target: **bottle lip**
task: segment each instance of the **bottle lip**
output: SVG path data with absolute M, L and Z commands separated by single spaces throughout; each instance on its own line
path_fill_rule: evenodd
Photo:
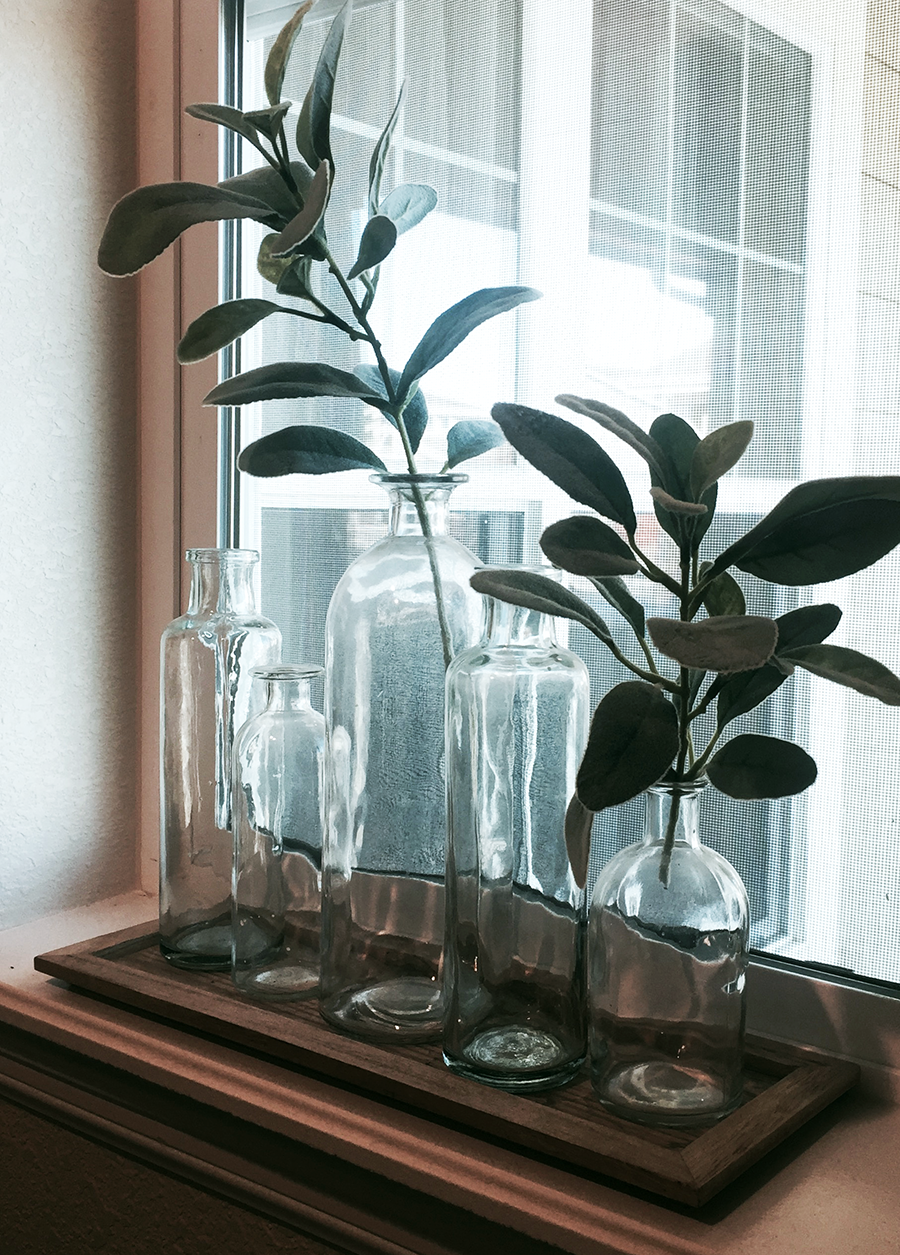
M 648 787 L 647 792 L 663 795 L 674 796 L 674 795 L 687 796 L 702 792 L 709 784 L 708 776 L 702 776 L 694 780 L 684 781 L 662 780 Z
M 444 486 L 453 486 L 468 482 L 469 476 L 463 473 L 419 473 L 415 474 L 405 473 L 377 472 L 369 477 L 371 482 L 383 485 L 394 485 L 401 486 L 408 485 L 431 486 L 437 487 Z
M 283 663 L 252 668 L 251 676 L 268 681 L 287 682 L 314 678 L 324 674 L 324 667 L 316 664 L 292 664 Z
M 193 548 L 185 551 L 185 560 L 191 563 L 200 563 L 211 564 L 215 563 L 252 564 L 259 562 L 259 552 L 251 549 L 219 548 L 209 547 L 207 548 Z

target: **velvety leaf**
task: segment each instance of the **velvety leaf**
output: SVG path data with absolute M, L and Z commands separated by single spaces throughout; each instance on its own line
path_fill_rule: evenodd
M 313 181 L 314 173 L 304 162 L 294 161 L 290 163 L 291 174 L 298 189 L 299 201 L 291 192 L 278 172 L 268 165 L 256 168 L 220 182 L 219 187 L 255 198 L 270 207 L 273 212 L 272 224 L 281 230 L 294 218 Z
M 264 73 L 264 84 L 267 98 L 273 106 L 280 102 L 286 68 L 295 42 L 299 34 L 305 16 L 313 6 L 316 0 L 305 0 L 278 33 L 267 58 Z
M 385 471 L 386 467 L 376 455 L 358 440 L 338 430 L 310 425 L 289 427 L 263 437 L 249 445 L 241 453 L 237 462 L 239 469 L 257 477 L 274 477 L 297 473 L 306 474 L 322 474 L 364 468 Z
M 590 577 L 595 588 L 626 620 L 640 639 L 645 637 L 645 608 L 633 597 L 624 581 L 618 577 Z
M 288 264 L 276 285 L 276 290 L 280 295 L 291 296 L 297 298 L 311 300 L 313 296 L 311 282 L 311 259 L 308 255 L 292 256 L 286 259 Z
M 102 270 L 111 275 L 122 276 L 135 273 L 154 259 L 186 229 L 197 223 L 230 219 L 250 218 L 272 226 L 272 210 L 258 200 L 218 187 L 189 182 L 175 182 L 141 187 L 123 197 L 111 211 L 99 248 L 98 262 Z
M 462 420 L 454 425 L 447 434 L 447 469 L 451 469 L 465 461 L 473 459 L 504 443 L 505 439 L 501 430 L 495 423 L 485 420 Z
M 715 573 L 732 565 L 771 582 L 789 585 L 804 585 L 829 581 L 852 574 L 872 564 L 900 542 L 900 476 L 861 476 L 808 481 L 791 490 L 763 519 L 717 558 L 712 569 Z
M 586 883 L 590 856 L 591 831 L 594 814 L 583 805 L 575 793 L 566 810 L 564 832 L 567 852 L 573 876 L 577 886 L 583 889 Z
M 401 380 L 401 390 L 404 395 L 419 378 L 445 358 L 477 327 L 487 320 L 512 309 L 524 302 L 536 299 L 541 294 L 531 288 L 512 286 L 479 290 L 448 309 L 432 323 L 414 350 L 404 369 Z
M 257 140 L 257 130 L 247 119 L 242 111 L 227 105 L 215 103 L 196 103 L 185 106 L 185 112 L 196 119 L 209 122 L 223 126 L 242 136 L 250 142 L 256 144 Z
M 864 695 L 874 697 L 886 704 L 894 706 L 900 705 L 900 679 L 883 664 L 855 650 L 840 646 L 820 643 L 796 646 L 780 655 L 783 659 L 816 675 L 852 689 Z
M 211 390 L 203 400 L 204 405 L 238 406 L 259 401 L 327 396 L 353 398 L 372 403 L 373 399 L 370 389 L 360 379 L 349 373 L 321 363 L 281 362 L 259 367 L 224 381 Z
M 435 208 L 438 198 L 434 188 L 424 184 L 402 184 L 392 190 L 379 207 L 378 212 L 391 220 L 396 227 L 397 233 L 401 234 L 418 224 Z
M 707 505 L 690 501 L 678 500 L 661 488 L 655 486 L 650 489 L 651 498 L 663 509 L 672 514 L 688 516 L 699 516 L 707 513 Z
M 296 251 L 313 233 L 323 217 L 328 201 L 330 189 L 330 167 L 328 161 L 322 161 L 318 167 L 306 197 L 303 207 L 287 225 L 277 238 L 270 243 L 270 253 L 274 257 L 284 256 Z
M 417 451 L 428 420 L 428 412 L 425 399 L 420 390 L 416 390 L 404 408 L 403 419 L 412 450 Z M 354 374 L 368 386 L 373 396 L 368 399 L 368 403 L 379 409 L 394 427 L 398 428 L 397 419 L 378 403 L 379 399 L 387 400 L 387 393 L 378 367 L 372 364 L 359 364 L 354 369 Z M 389 372 L 395 391 L 399 385 L 400 373 L 390 368 Z
M 746 604 L 743 592 L 736 580 L 725 571 L 713 580 L 703 596 L 704 605 L 711 616 L 738 616 L 746 614 Z
M 584 806 L 594 812 L 626 802 L 657 782 L 666 772 L 678 751 L 679 744 L 677 715 L 673 704 L 665 698 L 659 689 L 643 681 L 627 681 L 612 688 L 600 702 L 593 716 L 588 744 L 577 775 L 577 796 Z
M 565 570 L 577 575 L 603 577 L 637 573 L 639 567 L 630 549 L 617 533 L 593 516 L 576 515 L 553 524 L 544 531 L 540 539 L 540 547 L 551 562 Z
M 177 353 L 178 360 L 184 364 L 201 360 L 225 347 L 269 315 L 278 312 L 292 312 L 270 301 L 257 299 L 238 299 L 221 304 L 204 312 L 191 324 L 178 346 Z
M 708 777 L 713 785 L 728 796 L 743 800 L 775 798 L 796 794 L 803 791 L 815 781 L 818 772 L 814 761 L 799 745 L 778 738 L 751 734 L 743 734 L 737 736 L 721 748 L 710 761 L 707 768 Z
M 663 452 L 652 437 L 646 433 L 623 413 L 612 407 L 596 401 L 563 393 L 555 398 L 556 402 L 582 415 L 591 418 L 627 444 L 642 457 L 661 479 L 663 472 L 662 466 Z
M 690 483 L 692 499 L 699 501 L 705 492 L 739 461 L 752 439 L 754 427 L 752 421 L 744 420 L 725 425 L 714 430 L 699 442 L 693 452 L 690 470 Z
M 551 578 L 520 569 L 507 570 L 488 568 L 477 572 L 470 578 L 470 585 L 478 592 L 508 603 L 535 610 L 548 615 L 567 618 L 579 622 L 605 643 L 610 645 L 612 637 L 606 624 L 587 603 Z
M 330 124 L 336 72 L 344 36 L 352 14 L 352 0 L 346 0 L 334 19 L 324 42 L 313 78 L 303 103 L 298 121 L 296 139 L 298 150 L 311 167 L 316 168 L 321 161 L 327 161 L 334 167 L 330 139 Z
M 392 251 L 396 243 L 398 233 L 396 225 L 388 217 L 377 215 L 369 219 L 364 229 L 360 242 L 357 258 L 347 277 L 351 280 L 368 270 L 380 264 Z
M 835 631 L 842 617 L 842 611 L 838 606 L 831 603 L 824 603 L 799 607 L 778 617 L 779 635 L 776 653 L 780 654 L 787 650 L 803 645 L 820 643 Z
M 492 417 L 498 422 L 510 444 L 533 466 L 579 503 L 623 526 L 629 535 L 635 535 L 636 523 L 631 497 L 621 473 L 607 453 L 588 435 L 565 420 L 538 410 L 516 404 L 498 403 L 492 408 Z
M 653 642 L 663 654 L 685 667 L 726 672 L 739 672 L 761 667 L 773 656 L 779 632 L 775 620 L 760 616 L 741 615 L 716 617 L 693 623 L 667 618 L 651 618 L 647 620 L 647 628 Z
M 661 476 L 651 468 L 651 481 L 654 487 L 661 488 L 676 501 L 691 501 L 690 474 L 694 451 L 700 441 L 695 431 L 675 414 L 663 414 L 651 424 L 650 435 L 661 451 L 663 471 Z M 655 512 L 660 525 L 679 545 L 697 546 L 708 529 L 714 514 L 717 496 L 717 486 L 713 485 L 703 496 L 699 503 L 707 507 L 707 513 L 693 517 L 671 513 L 658 502 L 654 502 Z
M 405 92 L 405 82 L 401 87 L 398 97 L 387 123 L 372 153 L 369 168 L 369 217 L 377 215 L 380 196 L 380 191 L 384 168 L 395 128 L 399 119 L 401 106 Z

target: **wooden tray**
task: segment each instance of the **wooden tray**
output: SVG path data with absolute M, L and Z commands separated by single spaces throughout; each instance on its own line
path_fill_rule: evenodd
M 154 923 L 134 927 L 36 957 L 35 969 L 84 989 L 206 1032 L 370 1092 L 596 1173 L 608 1176 L 698 1207 L 856 1082 L 860 1071 L 854 1064 L 755 1038 L 747 1039 L 744 1101 L 739 1109 L 715 1125 L 698 1131 L 648 1129 L 608 1114 L 593 1097 L 586 1074 L 567 1087 L 537 1095 L 513 1095 L 471 1082 L 448 1071 L 437 1045 L 381 1046 L 356 1041 L 330 1029 L 318 1014 L 315 1001 L 263 1005 L 236 992 L 227 973 L 195 974 L 174 969 L 160 955 Z

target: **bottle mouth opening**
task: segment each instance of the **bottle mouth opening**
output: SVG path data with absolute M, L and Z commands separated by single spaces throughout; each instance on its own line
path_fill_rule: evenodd
M 256 564 L 259 560 L 259 553 L 251 549 L 217 548 L 189 548 L 185 554 L 186 561 L 192 563 L 212 564 L 216 563 L 241 564 Z
M 370 476 L 371 482 L 383 485 L 395 485 L 399 486 L 412 485 L 428 487 L 453 486 L 468 482 L 469 476 L 463 473 L 430 474 L 426 473 L 419 473 L 415 474 L 403 473 L 378 472 Z
M 316 664 L 276 664 L 278 665 L 256 667 L 251 670 L 251 676 L 267 681 L 282 681 L 286 682 L 316 678 L 324 674 L 324 667 Z

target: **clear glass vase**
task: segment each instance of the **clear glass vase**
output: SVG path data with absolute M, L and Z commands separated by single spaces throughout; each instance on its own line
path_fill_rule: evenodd
M 265 689 L 266 705 L 262 712 L 249 720 L 238 733 L 234 749 L 233 802 L 234 857 L 232 978 L 237 988 L 250 995 L 270 999 L 309 998 L 318 990 L 324 767 L 324 717 L 310 705 L 310 681 L 324 672 L 316 665 L 284 665 L 254 669 L 255 681 Z
M 323 864 L 323 908 L 321 1012 L 331 1024 L 362 1038 L 400 1042 L 434 1039 L 440 1034 L 446 816 L 444 753 L 445 660 L 480 639 L 483 604 L 468 582 L 479 563 L 467 549 L 445 534 L 448 497 L 465 475 L 410 476 L 385 474 L 372 477 L 388 491 L 391 502 L 391 533 L 350 564 L 334 591 L 326 621 L 326 696 L 328 816 Z M 418 505 L 425 511 L 431 540 L 424 537 Z
M 446 711 L 449 827 L 445 969 L 447 1008 L 443 1037 L 444 1058 L 451 1070 L 486 1084 L 517 1091 L 542 1089 L 565 1083 L 579 1071 L 586 1054 L 584 991 L 584 894 L 573 879 L 566 851 L 564 822 L 589 728 L 589 678 L 583 661 L 554 642 L 552 618 L 489 598 L 489 629 L 485 642 L 455 658 L 448 671 Z
M 699 842 L 698 805 L 705 781 L 690 784 L 660 784 L 647 791 L 647 823 L 643 841 L 623 850 L 603 868 L 594 890 L 589 923 L 589 993 L 592 1081 L 600 1100 L 617 1114 L 645 1124 L 684 1126 L 715 1121 L 733 1110 L 741 1101 L 749 908 L 745 889 L 732 864 Z M 673 829 L 670 857 L 666 858 L 666 834 Z
M 188 611 L 165 628 L 161 643 L 161 822 L 159 930 L 162 954 L 174 965 L 188 969 L 227 970 L 231 963 L 231 891 L 233 848 L 231 826 L 231 775 L 234 734 L 252 713 L 252 668 L 277 662 L 282 644 L 279 629 L 259 612 L 253 575 L 258 556 L 254 550 L 194 549 L 185 553 L 193 571 Z

